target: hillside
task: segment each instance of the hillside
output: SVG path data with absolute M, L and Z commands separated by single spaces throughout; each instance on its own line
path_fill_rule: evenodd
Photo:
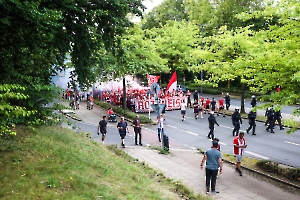
M 11 149 L 3 149 L 3 145 L 1 145 L 0 156 L 0 164 L 1 170 L 0 181 L 0 199 L 92 199 L 181 199 L 178 194 L 174 193 L 172 188 L 172 184 L 163 184 L 156 172 L 143 164 L 134 160 L 120 150 L 115 147 L 101 145 L 89 139 L 82 134 L 75 133 L 71 130 L 59 127 L 43 127 L 33 130 L 19 127 L 18 134 L 10 145 Z

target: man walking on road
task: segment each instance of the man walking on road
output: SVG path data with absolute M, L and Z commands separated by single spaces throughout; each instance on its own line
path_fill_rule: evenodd
M 210 131 L 207 137 L 210 139 L 214 140 L 214 126 L 216 123 L 219 127 L 219 125 L 216 120 L 214 116 L 214 112 L 212 110 L 209 117 L 208 116 L 209 127 Z
M 104 140 L 107 133 L 107 125 L 106 116 L 103 116 L 102 120 L 99 122 L 97 134 L 99 135 L 101 132 L 102 136 L 102 142 L 104 145 Z
M 252 109 L 248 114 L 249 126 L 246 131 L 247 131 L 248 134 L 251 129 L 252 129 L 252 135 L 257 135 L 255 134 L 256 120 L 255 122 L 256 117 L 256 113 L 254 109 Z
M 217 150 L 218 144 L 218 142 L 214 140 L 212 143 L 213 144 L 212 148 L 208 149 L 204 154 L 202 161 L 200 165 L 200 168 L 202 171 L 204 162 L 206 161 L 206 169 L 205 167 L 206 173 L 206 193 L 210 193 L 209 192 L 211 188 L 211 193 L 214 194 L 218 193 L 220 192 L 215 190 L 217 176 L 219 168 L 220 166 L 220 175 L 222 172 L 222 157 L 220 151 Z
M 135 144 L 138 145 L 137 140 L 138 137 L 139 139 L 139 145 L 142 146 L 141 135 L 141 125 L 139 117 L 139 115 L 136 115 L 136 117 L 134 121 L 133 120 L 133 124 L 135 135 Z
M 239 112 L 239 108 L 236 108 L 234 113 L 232 115 L 232 123 L 234 127 L 233 132 L 232 131 L 233 136 L 238 136 L 238 135 L 240 128 L 240 124 L 242 124 L 242 121 L 241 116 Z
M 121 139 L 121 145 L 124 149 L 125 147 L 125 139 L 126 133 L 129 133 L 129 131 L 128 127 L 127 122 L 124 121 L 124 117 L 121 117 L 121 121 L 119 123 L 118 121 L 117 128 L 118 128 Z
M 228 92 L 225 97 L 225 100 L 226 110 L 229 110 L 230 104 L 230 96 Z
M 242 176 L 241 165 L 242 157 L 244 153 L 244 150 L 247 146 L 246 142 L 244 138 L 244 132 L 239 132 L 239 134 L 236 138 L 235 137 L 233 141 L 234 149 L 234 153 L 236 157 L 236 172 L 238 172 L 240 176 Z
M 181 113 L 182 117 L 182 121 L 186 120 L 185 119 L 186 110 L 187 106 L 185 102 L 185 100 L 182 100 L 181 104 L 180 105 Z

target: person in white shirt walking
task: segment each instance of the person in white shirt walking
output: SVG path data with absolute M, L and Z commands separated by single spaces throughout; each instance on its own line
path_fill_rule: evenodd
M 187 106 L 185 101 L 184 98 L 181 102 L 180 107 L 181 109 L 182 121 L 186 120 L 185 119 L 186 110 Z

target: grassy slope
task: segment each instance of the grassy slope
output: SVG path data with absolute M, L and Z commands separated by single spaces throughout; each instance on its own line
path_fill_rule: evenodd
M 139 162 L 136 162 L 131 158 L 117 150 L 112 151 L 103 146 L 69 130 L 58 127 L 43 127 L 43 129 L 28 130 L 24 129 L 20 130 L 15 142 L 12 150 L 0 150 L 0 165 L 1 169 L 0 178 L 0 198 L 5 199 L 108 199 L 180 199 L 178 195 L 170 191 L 170 187 L 161 184 L 153 171 Z

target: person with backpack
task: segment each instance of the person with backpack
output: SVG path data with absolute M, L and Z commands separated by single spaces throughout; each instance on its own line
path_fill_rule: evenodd
M 101 132 L 102 136 L 102 142 L 104 145 L 104 140 L 107 133 L 107 125 L 106 116 L 103 116 L 102 121 L 101 119 L 98 125 L 98 129 L 96 130 L 98 130 L 97 134 L 99 135 Z
M 207 137 L 210 139 L 214 140 L 214 126 L 216 123 L 219 127 L 219 125 L 216 120 L 214 114 L 214 113 L 212 110 L 209 117 L 208 116 L 209 127 L 210 131 Z
M 251 101 L 251 105 L 253 109 L 256 105 L 257 103 L 257 102 L 256 98 L 253 94 Z
M 226 110 L 229 110 L 230 104 L 230 96 L 228 92 L 225 97 L 225 100 Z
M 268 127 L 266 129 L 267 131 L 271 130 L 271 133 L 276 133 L 274 132 L 275 120 L 275 113 L 273 109 L 273 107 L 270 107 L 268 110 L 267 115 Z
M 247 133 L 247 135 L 252 128 L 252 135 L 257 135 L 255 134 L 256 120 L 255 122 L 256 118 L 256 114 L 257 115 L 254 109 L 252 109 L 248 114 L 249 126 L 246 131 Z
M 236 108 L 234 112 L 231 117 L 232 117 L 232 123 L 234 127 L 233 132 L 232 131 L 233 136 L 238 136 L 238 135 L 240 128 L 240 124 L 242 124 L 242 121 L 241 116 L 239 112 L 239 108 Z
M 280 130 L 284 130 L 284 128 L 281 121 L 282 116 L 281 113 L 280 109 L 279 109 L 275 111 L 275 121 L 279 122 L 278 123 L 279 128 L 280 126 Z

